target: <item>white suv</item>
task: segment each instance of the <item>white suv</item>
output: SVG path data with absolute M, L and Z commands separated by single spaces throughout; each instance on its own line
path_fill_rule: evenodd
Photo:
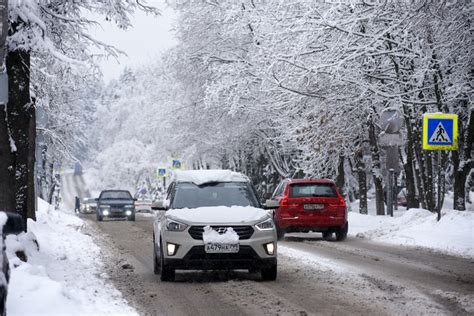
M 277 275 L 277 238 L 275 226 L 272 217 L 263 209 L 248 178 L 242 174 L 226 170 L 194 170 L 175 172 L 173 181 L 168 189 L 166 201 L 153 204 L 152 209 L 165 210 L 167 211 L 154 222 L 154 272 L 161 275 L 161 281 L 173 281 L 175 277 L 175 270 L 217 270 L 240 269 L 259 270 L 263 280 L 275 280 Z

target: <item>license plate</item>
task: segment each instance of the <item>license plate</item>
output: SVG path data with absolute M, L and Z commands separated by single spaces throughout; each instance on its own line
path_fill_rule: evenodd
M 304 204 L 304 209 L 307 210 L 320 210 L 324 208 L 324 204 Z
M 229 244 L 211 243 L 207 243 L 205 246 L 205 252 L 208 253 L 237 253 L 239 250 L 239 244 Z

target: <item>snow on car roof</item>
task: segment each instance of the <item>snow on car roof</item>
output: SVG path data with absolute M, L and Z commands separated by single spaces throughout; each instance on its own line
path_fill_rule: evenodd
M 248 177 L 240 173 L 229 170 L 214 170 L 190 170 L 182 171 L 178 170 L 174 172 L 174 180 L 178 182 L 190 182 L 199 185 L 207 183 L 216 182 L 249 182 Z

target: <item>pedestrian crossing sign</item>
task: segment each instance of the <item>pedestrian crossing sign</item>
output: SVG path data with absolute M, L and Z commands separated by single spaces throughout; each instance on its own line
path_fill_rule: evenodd
M 428 113 L 423 115 L 423 150 L 456 150 L 458 147 L 458 116 L 455 114 Z

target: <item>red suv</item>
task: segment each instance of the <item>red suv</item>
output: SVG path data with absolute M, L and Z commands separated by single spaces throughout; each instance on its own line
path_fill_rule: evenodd
M 337 242 L 346 239 L 348 230 L 347 211 L 346 203 L 337 186 L 333 181 L 325 179 L 288 179 L 281 182 L 273 194 L 271 199 L 279 202 L 280 207 L 274 211 L 274 219 L 277 226 L 277 233 L 280 240 L 285 233 L 296 232 L 322 232 L 324 239 L 330 239 L 335 232 Z

